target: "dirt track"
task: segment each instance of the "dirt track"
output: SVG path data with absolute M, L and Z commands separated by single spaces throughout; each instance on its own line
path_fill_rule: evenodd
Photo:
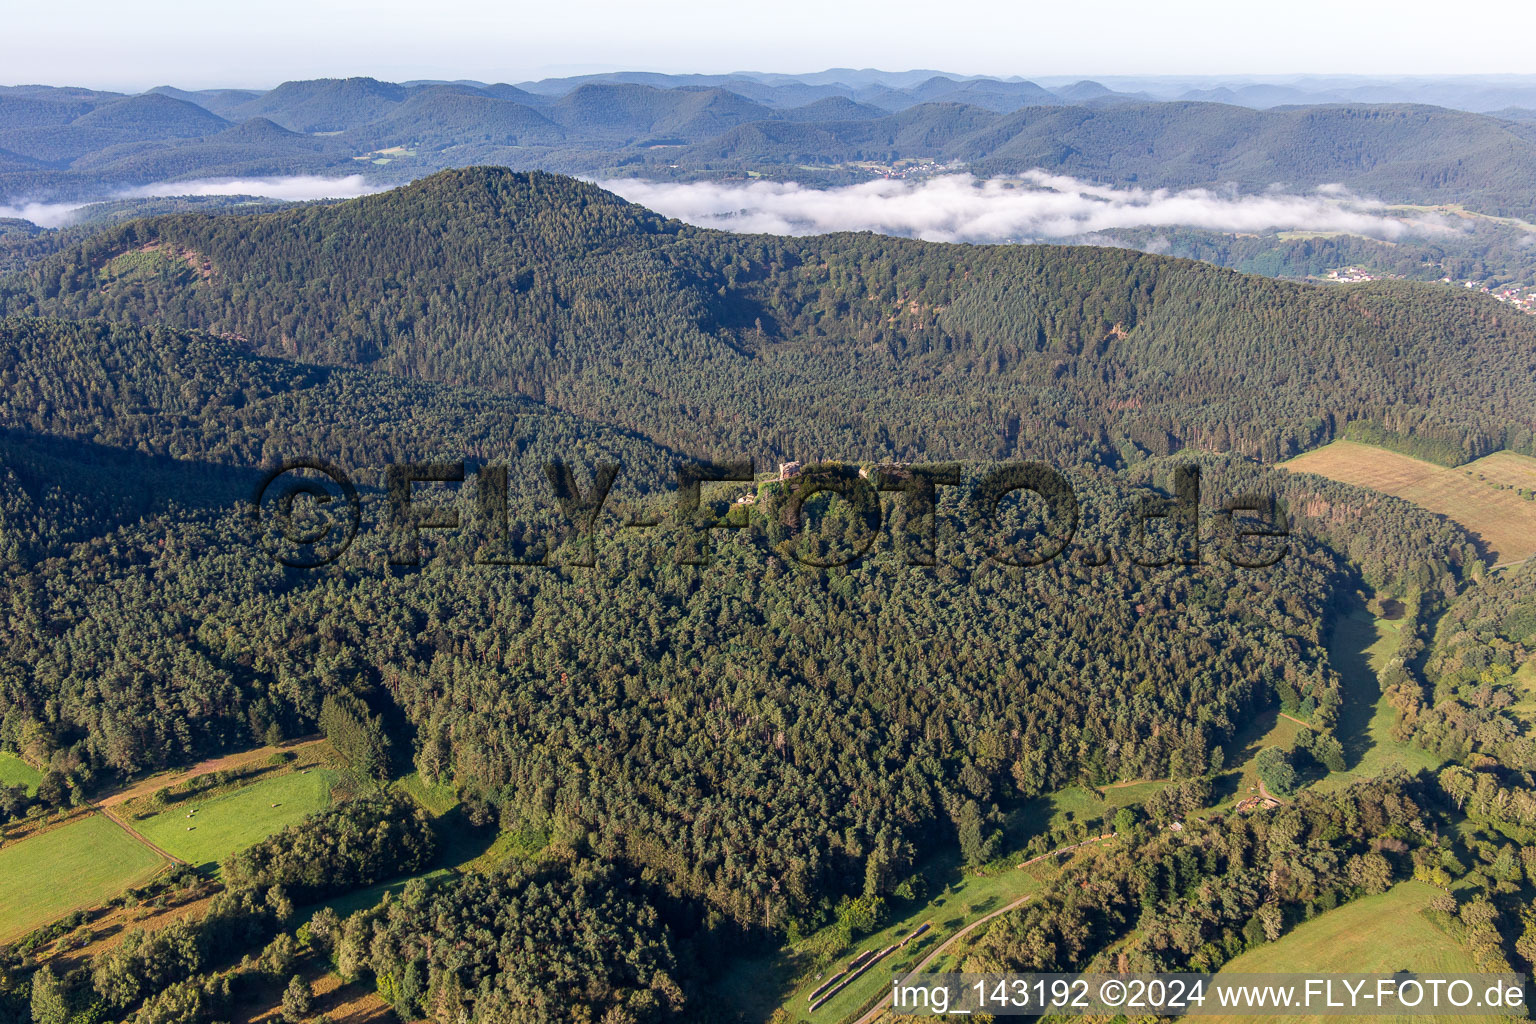
M 152 775 L 106 795 L 95 802 L 97 806 L 104 809 L 117 806 L 128 801 L 150 795 L 161 788 L 172 787 L 195 777 L 217 771 L 242 767 L 257 762 L 263 762 L 279 751 L 296 751 L 322 741 L 317 737 L 307 737 L 301 740 L 278 746 L 266 746 L 204 761 L 185 769 Z
M 148 839 L 130 825 L 119 815 L 103 806 L 98 805 L 94 808 L 106 818 L 117 826 L 136 842 L 145 847 L 172 864 L 184 866 L 187 862 L 171 854 Z
M 957 931 L 935 948 L 906 973 L 919 973 L 925 970 L 940 956 L 960 940 L 983 924 L 1000 915 L 1022 906 L 1035 897 L 1032 893 L 986 914 Z M 1044 859 L 1114 837 L 1112 832 L 1068 846 L 1061 847 L 1021 863 L 1021 868 Z M 859 1018 L 856 1024 L 871 1024 L 887 1010 L 891 997 L 888 992 L 875 1007 Z

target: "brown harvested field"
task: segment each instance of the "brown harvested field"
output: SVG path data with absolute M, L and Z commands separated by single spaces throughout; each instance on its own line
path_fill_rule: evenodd
M 1495 485 L 1501 485 L 1517 489 L 1536 490 L 1536 458 L 1509 452 L 1497 452 L 1461 467 L 1461 471 L 1469 471 L 1474 478 Z
M 1380 448 L 1341 439 L 1282 464 L 1281 469 L 1311 473 L 1399 497 L 1451 519 L 1472 533 L 1496 565 L 1521 561 L 1536 553 L 1536 501 L 1523 497 L 1518 489 L 1536 490 L 1536 460 L 1501 452 L 1454 470 Z

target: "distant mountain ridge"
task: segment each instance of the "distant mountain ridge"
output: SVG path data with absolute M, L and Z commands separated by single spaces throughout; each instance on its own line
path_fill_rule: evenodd
M 235 89 L 192 91 L 163 86 L 137 96 L 38 86 L 0 88 L 0 200 L 99 198 L 123 187 L 185 178 L 364 174 L 384 184 L 402 183 L 448 167 L 488 164 L 598 177 L 711 178 L 759 175 L 818 185 L 850 183 L 922 162 L 990 177 L 1041 169 L 1118 185 L 1303 190 L 1337 183 L 1391 202 L 1466 205 L 1481 212 L 1525 217 L 1536 212 L 1536 85 L 1528 107 L 1510 105 L 1526 86 L 1520 81 L 1484 82 L 1482 96 L 1497 87 L 1504 117 L 1415 103 L 1351 102 L 1274 106 L 1310 96 L 1425 94 L 1431 86 L 1352 81 L 1218 82 L 1187 90 L 1188 81 L 1067 80 L 1048 86 L 1024 79 L 842 70 L 797 76 L 622 73 L 497 85 L 461 81 L 393 83 L 367 78 L 292 80 L 266 92 Z M 1477 82 L 1438 83 L 1440 91 L 1471 96 Z

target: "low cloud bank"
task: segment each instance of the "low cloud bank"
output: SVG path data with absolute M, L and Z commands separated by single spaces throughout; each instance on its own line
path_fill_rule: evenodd
M 1176 191 L 1101 186 L 1035 170 L 1017 178 L 980 180 L 965 174 L 943 175 L 916 182 L 885 180 L 828 189 L 814 189 L 794 183 L 657 182 L 640 179 L 601 180 L 599 185 L 664 215 L 696 225 L 741 232 L 801 234 L 864 230 L 936 241 L 1001 242 L 1068 238 L 1117 229 L 1179 227 L 1243 233 L 1283 230 L 1351 233 L 1389 240 L 1409 235 L 1439 234 L 1454 230 L 1443 217 L 1387 210 L 1383 203 L 1354 197 L 1340 186 L 1325 186 L 1308 195 L 1273 192 L 1249 196 L 1203 189 Z
M 73 221 L 75 213 L 87 203 L 52 203 L 24 201 L 14 205 L 0 204 L 0 219 L 20 219 L 44 228 L 53 228 L 65 226 Z
M 158 183 L 123 190 L 97 200 L 57 203 L 23 201 L 13 205 L 0 205 L 0 219 L 8 218 L 21 219 L 46 228 L 67 226 L 78 218 L 79 211 L 95 203 L 126 199 L 225 196 L 247 196 L 287 201 L 304 201 L 353 198 L 382 191 L 392 186 L 369 182 L 361 174 L 342 177 L 299 176 L 258 178 L 213 179 Z
M 218 179 L 160 183 L 127 190 L 116 198 L 156 198 L 190 196 L 250 196 L 288 201 L 301 201 L 354 198 L 383 191 L 394 186 L 369 182 L 361 174 L 342 177 L 298 176 L 271 178 Z
M 1037 170 L 1015 178 L 981 180 L 965 174 L 942 175 L 918 181 L 884 180 L 822 190 L 793 183 L 655 182 L 637 178 L 600 181 L 601 186 L 658 212 L 697 225 L 741 232 L 809 234 L 837 231 L 867 231 L 939 241 L 996 242 L 1067 239 L 1120 229 L 1181 227 L 1244 233 L 1284 230 L 1352 233 L 1387 240 L 1455 231 L 1449 219 L 1427 213 L 1389 210 L 1383 203 L 1355 197 L 1339 185 L 1324 185 L 1307 195 L 1277 192 L 1249 195 L 1207 189 L 1153 190 L 1097 185 Z M 0 207 L 0 218 L 21 218 L 43 227 L 67 226 L 95 201 L 192 196 L 248 196 L 288 201 L 353 198 L 391 188 L 352 174 L 338 179 L 315 176 L 215 179 L 159 183 L 127 189 L 94 201 L 58 203 L 24 201 Z

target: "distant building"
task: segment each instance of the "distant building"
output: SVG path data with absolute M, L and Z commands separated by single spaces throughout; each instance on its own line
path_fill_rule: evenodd
M 779 464 L 779 477 L 780 481 L 787 480 L 795 476 L 799 475 L 802 469 L 802 463 L 798 460 Z

